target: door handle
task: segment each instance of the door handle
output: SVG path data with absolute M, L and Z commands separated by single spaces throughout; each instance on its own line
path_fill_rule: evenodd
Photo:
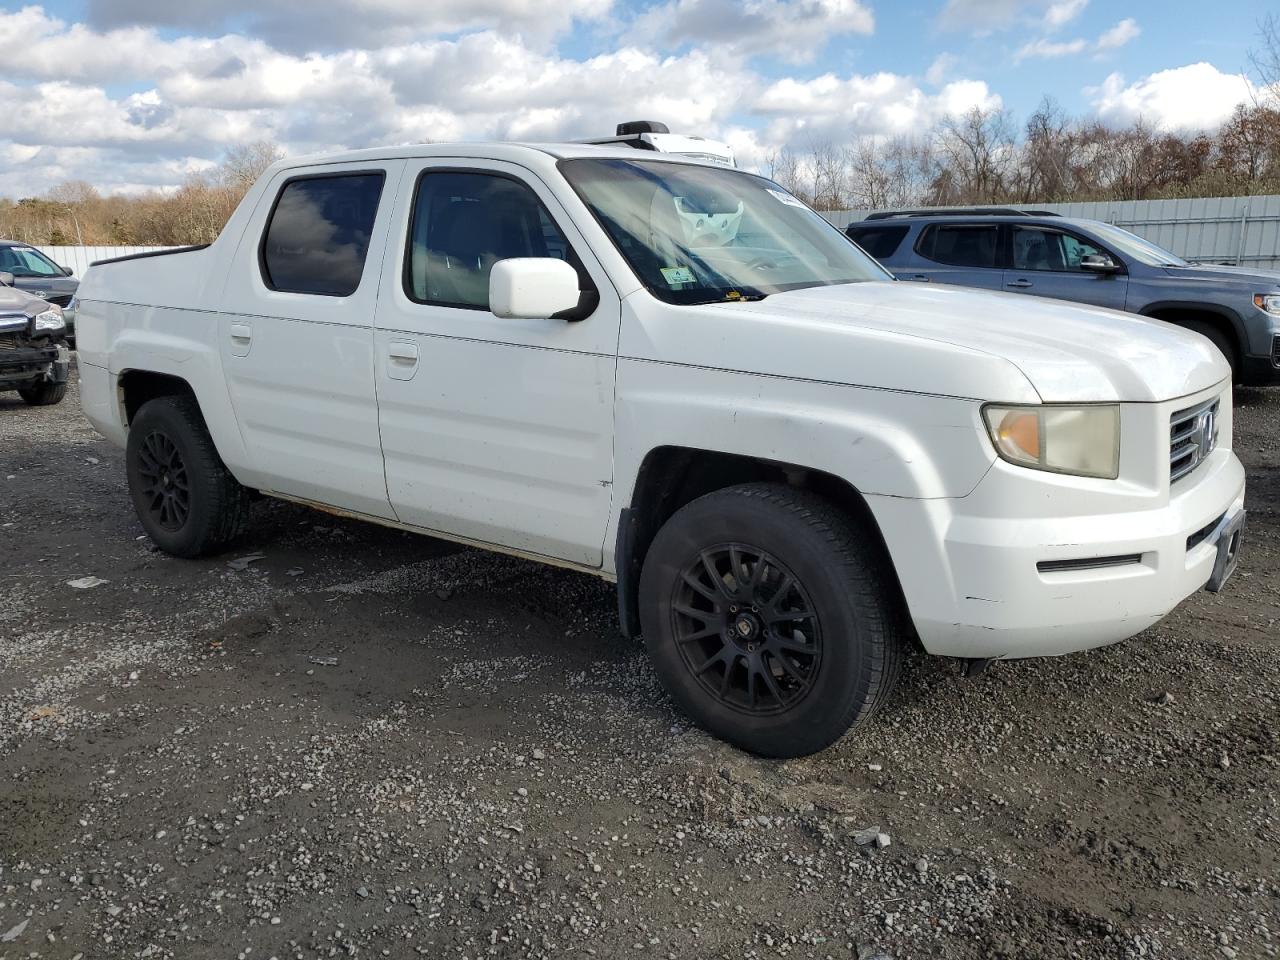
M 401 340 L 395 340 L 388 343 L 387 354 L 388 359 L 386 371 L 387 377 L 392 380 L 407 381 L 412 380 L 416 374 L 419 364 L 419 349 L 417 343 Z
M 237 357 L 246 357 L 251 350 L 252 336 L 252 330 L 249 324 L 241 322 L 232 322 L 229 326 L 229 334 L 231 342 L 230 349 L 231 355 Z
M 397 361 L 409 363 L 416 363 L 419 356 L 417 345 L 412 343 L 393 341 L 389 346 L 388 353 L 390 358 Z
M 1017 288 L 1029 288 L 1033 286 L 1032 281 L 1025 279 L 1019 279 L 1006 283 L 1006 287 Z

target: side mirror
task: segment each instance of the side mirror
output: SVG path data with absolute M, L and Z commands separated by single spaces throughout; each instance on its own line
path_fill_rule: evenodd
M 576 308 L 580 299 L 578 273 L 568 263 L 552 258 L 512 258 L 499 261 L 493 265 L 490 275 L 489 288 L 490 311 L 499 317 L 509 319 L 549 319 Z
M 0 285 L 7 286 L 13 286 L 15 282 L 15 276 L 10 272 L 0 272 Z
M 1119 267 L 1109 256 L 1093 254 L 1084 256 L 1080 262 L 1080 269 L 1087 271 L 1102 274 L 1113 274 L 1119 272 Z
M 68 277 L 73 276 L 73 272 L 72 268 L 66 266 L 58 265 L 61 271 L 63 276 Z

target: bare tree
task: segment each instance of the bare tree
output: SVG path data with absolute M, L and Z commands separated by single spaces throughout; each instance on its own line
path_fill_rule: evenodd
M 1269 13 L 1259 23 L 1259 46 L 1250 51 L 1250 60 L 1260 81 L 1260 99 L 1262 104 L 1280 107 L 1280 17 L 1273 13 Z
M 940 203 L 994 203 L 1004 198 L 1016 160 L 1016 147 L 1010 115 L 1004 110 L 975 107 L 961 116 L 944 118 L 935 137 L 939 157 L 946 169 L 947 176 L 935 180 L 935 190 L 944 195 L 937 198 Z
M 238 190 L 243 194 L 271 164 L 283 158 L 284 153 L 274 141 L 260 140 L 252 142 L 237 144 L 228 149 L 217 171 L 217 180 L 227 186 Z

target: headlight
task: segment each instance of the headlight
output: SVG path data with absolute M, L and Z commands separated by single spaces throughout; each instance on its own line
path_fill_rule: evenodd
M 1280 294 L 1276 293 L 1270 294 L 1255 294 L 1253 300 L 1256 307 L 1273 316 L 1280 316 Z
M 1118 405 L 1088 405 L 1000 406 L 990 405 L 983 408 L 983 415 L 995 449 L 1008 462 L 1033 469 L 1082 476 L 1114 479 L 1118 476 L 1120 424 Z
M 45 331 L 55 331 L 63 329 L 65 324 L 61 308 L 56 305 L 50 305 L 47 309 L 35 316 L 34 328 L 36 332 Z

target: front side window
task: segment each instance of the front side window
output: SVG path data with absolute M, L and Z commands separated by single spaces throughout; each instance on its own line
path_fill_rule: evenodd
M 0 272 L 10 272 L 16 277 L 63 277 L 63 272 L 59 267 L 37 250 L 29 247 L 8 246 L 0 248 Z
M 356 291 L 363 273 L 384 180 L 382 172 L 302 177 L 286 183 L 278 197 L 265 230 L 260 253 L 262 275 L 267 286 L 276 291 L 346 298 Z
M 955 266 L 982 268 L 995 268 L 998 246 L 999 228 L 998 224 L 983 224 L 963 225 L 941 224 L 928 227 L 922 235 L 917 250 L 924 257 L 935 262 Z
M 1043 228 L 1015 226 L 1013 232 L 1013 263 L 1015 269 L 1034 271 L 1083 272 L 1080 264 L 1085 256 L 1110 256 L 1107 252 L 1099 247 L 1073 235 Z
M 1102 238 L 1103 242 L 1110 244 L 1122 253 L 1147 265 L 1169 267 L 1185 267 L 1189 265 L 1187 261 L 1149 241 L 1128 231 L 1110 224 L 1099 222 L 1093 222 L 1088 225 L 1090 229 Z
M 578 271 L 585 290 L 590 283 L 569 244 L 530 187 L 514 179 L 486 173 L 437 171 L 426 173 L 419 179 L 410 228 L 404 280 L 406 294 L 416 302 L 485 310 L 489 308 L 489 275 L 496 261 L 511 258 L 555 258 L 571 263 Z
M 663 301 L 688 304 L 758 299 L 775 293 L 815 286 L 890 279 L 890 275 L 839 231 L 778 185 L 760 176 L 733 170 L 667 161 L 608 159 L 573 159 L 560 162 L 560 169 L 648 290 Z

